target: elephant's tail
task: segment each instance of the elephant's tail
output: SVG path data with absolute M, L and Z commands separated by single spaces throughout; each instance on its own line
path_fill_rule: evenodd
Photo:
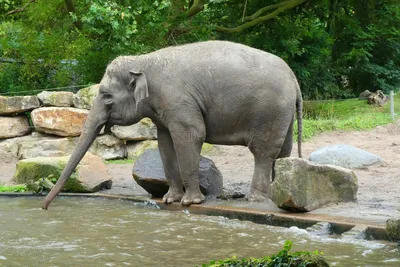
M 302 141 L 302 115 L 303 103 L 302 96 L 299 84 L 298 84 L 297 80 L 295 80 L 297 88 L 296 110 L 297 116 L 298 137 L 298 154 L 301 159 L 302 155 L 302 151 L 301 149 Z

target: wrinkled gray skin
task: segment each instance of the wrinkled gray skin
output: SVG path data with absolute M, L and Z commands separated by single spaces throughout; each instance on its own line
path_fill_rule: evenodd
M 209 41 L 162 49 L 142 56 L 120 56 L 109 64 L 101 81 L 99 93 L 91 110 L 78 143 L 60 178 L 46 198 L 43 206 L 45 210 L 59 192 L 104 125 L 130 125 L 138 122 L 145 117 L 149 117 L 157 127 L 159 148 L 166 176 L 170 185 L 169 190 L 162 200 L 166 203 L 180 202 L 184 205 L 203 202 L 205 198 L 200 190 L 198 177 L 200 153 L 203 142 L 214 144 L 248 146 L 255 159 L 255 168 L 250 191 L 248 198 L 255 201 L 266 199 L 269 185 L 272 178 L 273 163 L 277 158 L 290 156 L 292 145 L 293 122 L 297 107 L 299 131 L 299 156 L 301 156 L 300 144 L 302 97 L 295 75 L 283 60 L 271 54 L 242 45 L 223 41 Z

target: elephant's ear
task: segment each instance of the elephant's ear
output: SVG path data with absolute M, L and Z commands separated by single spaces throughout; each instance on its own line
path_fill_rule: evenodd
M 129 86 L 134 93 L 134 97 L 136 102 L 136 110 L 139 102 L 145 98 L 149 96 L 148 91 L 148 86 L 146 77 L 144 73 L 131 71 L 130 70 L 131 78 Z

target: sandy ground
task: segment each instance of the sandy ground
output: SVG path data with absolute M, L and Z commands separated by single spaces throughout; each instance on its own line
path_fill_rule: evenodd
M 303 157 L 308 158 L 310 153 L 323 146 L 335 144 L 347 144 L 376 154 L 383 158 L 384 162 L 361 170 L 354 170 L 359 180 L 358 203 L 343 203 L 330 205 L 311 212 L 317 214 L 325 214 L 366 220 L 372 223 L 382 224 L 390 217 L 400 217 L 400 119 L 396 123 L 378 127 L 370 131 L 332 132 L 321 134 L 303 143 Z M 206 156 L 212 159 L 224 176 L 224 188 L 234 191 L 248 192 L 254 167 L 252 155 L 246 147 L 228 146 L 215 146 L 213 150 Z M 134 182 L 131 173 L 132 165 L 108 164 L 108 170 L 113 180 L 113 188 L 105 193 L 111 194 L 146 195 L 145 191 Z M 0 184 L 10 184 L 15 170 L 15 164 L 0 163 Z M 275 211 L 280 210 L 272 203 L 261 203 L 255 207 Z M 297 156 L 297 143 L 293 148 L 292 156 Z

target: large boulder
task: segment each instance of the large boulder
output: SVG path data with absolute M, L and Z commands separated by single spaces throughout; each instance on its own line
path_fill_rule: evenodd
M 157 130 L 155 126 L 150 119 L 147 118 L 143 119 L 138 123 L 133 125 L 127 126 L 122 126 L 114 125 L 111 129 L 112 133 L 118 138 L 123 140 L 136 141 L 150 140 L 157 139 Z
M 16 116 L 14 117 L 0 117 L 0 139 L 22 136 L 29 134 L 31 131 L 27 116 Z
M 20 96 L 8 97 L 0 96 L 0 115 L 8 115 L 22 113 L 39 107 L 40 105 L 38 98 L 35 96 Z
M 32 111 L 31 114 L 32 121 L 37 131 L 44 133 L 67 137 L 78 136 L 80 135 L 88 114 L 87 110 L 65 107 L 45 107 L 43 108 L 39 108 Z
M 112 182 L 107 172 L 107 168 L 100 157 L 89 154 L 86 155 L 79 164 L 76 169 L 68 180 L 63 190 L 65 192 L 85 193 L 86 192 L 96 192 L 103 189 L 107 189 L 111 188 Z M 19 184 L 23 183 L 28 184 L 33 183 L 42 178 L 53 176 L 57 178 L 60 177 L 61 173 L 68 161 L 69 157 L 39 157 L 35 158 L 22 160 L 17 163 L 15 175 L 13 177 L 13 181 Z
M 89 152 L 93 153 L 93 154 L 101 156 L 102 158 L 107 160 L 114 159 L 122 159 L 127 157 L 127 151 L 125 143 L 117 138 L 113 136 L 109 135 L 104 135 L 96 138 L 89 150 Z
M 314 152 L 310 153 L 310 161 L 322 164 L 327 164 L 339 166 L 352 169 L 359 168 L 365 168 L 374 164 L 381 162 L 382 160 L 380 157 L 374 154 L 348 145 L 340 144 L 338 145 L 334 145 L 328 146 L 321 148 Z
M 43 106 L 48 106 L 65 107 L 69 107 L 73 106 L 73 99 L 74 95 L 72 92 L 64 91 L 43 91 L 37 95 L 40 102 Z
M 358 181 L 356 176 L 353 171 L 341 167 L 317 164 L 301 158 L 283 158 L 277 160 L 275 164 L 275 178 L 269 189 L 269 196 L 278 207 L 293 211 L 310 211 L 331 203 L 348 202 L 355 201 L 358 188 Z
M 94 100 L 98 94 L 99 88 L 99 84 L 97 84 L 92 86 L 84 88 L 80 90 L 74 95 L 73 100 L 74 107 L 81 109 L 85 109 L 90 110 L 92 106 Z
M 26 159 L 40 157 L 60 157 L 67 156 L 71 155 L 77 143 L 78 138 L 58 138 L 53 136 L 39 135 L 37 133 L 33 133 L 29 138 L 18 139 L 14 141 L 19 146 L 18 152 L 17 159 Z
M 391 218 L 393 219 L 388 219 L 386 222 L 386 233 L 389 240 L 394 241 L 400 242 L 400 219 Z
M 167 192 L 169 187 L 165 175 L 160 155 L 158 149 L 147 149 L 136 161 L 133 168 L 133 176 L 136 182 L 154 197 L 163 197 Z M 213 162 L 213 161 L 204 157 L 201 157 L 199 169 L 199 174 L 200 188 L 203 194 L 212 197 L 220 196 L 223 192 L 223 180 L 222 175 Z
M 59 157 L 71 155 L 76 146 L 79 137 L 73 137 L 61 138 L 38 133 L 34 131 L 31 135 L 27 136 L 13 138 L 0 141 L 0 162 L 14 162 L 18 160 L 37 157 Z M 91 153 L 99 156 L 106 160 L 111 159 L 117 159 L 126 157 L 126 147 L 121 140 L 111 136 L 99 136 L 97 138 L 89 149 Z

